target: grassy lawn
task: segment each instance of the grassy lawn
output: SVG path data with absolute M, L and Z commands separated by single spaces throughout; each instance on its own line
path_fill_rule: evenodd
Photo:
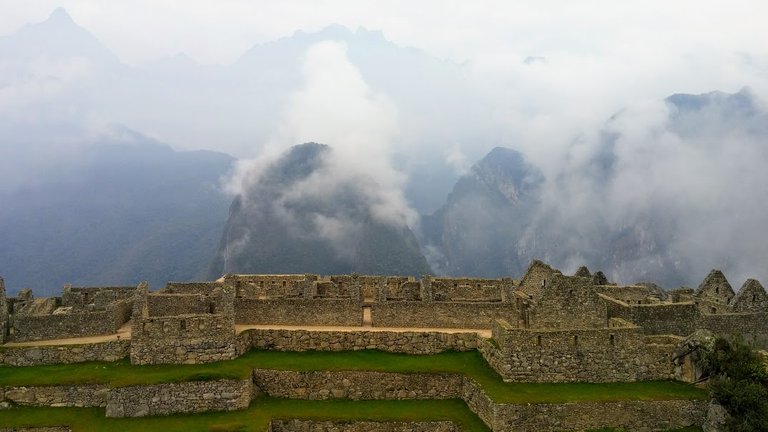
M 0 367 L 0 386 L 75 384 L 93 383 L 120 386 L 225 378 L 236 379 L 248 377 L 253 368 L 306 371 L 315 370 L 356 370 L 411 373 L 416 372 L 445 373 L 460 373 L 475 379 L 494 401 L 506 403 L 547 403 L 593 401 L 688 399 L 700 399 L 708 397 L 705 391 L 684 383 L 669 381 L 657 381 L 626 383 L 558 383 L 554 384 L 504 383 L 496 372 L 489 367 L 478 351 L 450 352 L 433 355 L 418 355 L 398 354 L 372 351 L 322 352 L 317 351 L 299 352 L 285 352 L 254 350 L 236 359 L 202 365 L 157 365 L 133 366 L 126 360 L 109 363 L 103 362 L 27 367 Z
M 473 414 L 461 400 L 425 401 L 314 401 L 261 398 L 255 400 L 247 410 L 240 411 L 123 419 L 108 419 L 104 417 L 104 410 L 95 408 L 14 408 L 0 412 L 0 427 L 71 425 L 73 431 L 160 431 L 164 432 L 187 431 L 252 431 L 265 432 L 270 418 L 293 418 L 323 420 L 371 420 L 410 421 L 450 420 L 460 424 L 463 431 L 486 431 L 490 430 Z

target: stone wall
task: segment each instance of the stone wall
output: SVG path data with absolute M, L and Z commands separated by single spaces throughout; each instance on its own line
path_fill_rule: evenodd
M 643 285 L 623 286 L 613 286 L 608 285 L 604 286 L 600 286 L 597 291 L 602 294 L 625 303 L 634 305 L 641 304 L 650 304 L 654 301 L 663 299 L 665 293 L 662 292 L 661 289 Z
M 362 326 L 362 307 L 359 301 L 352 299 L 268 299 L 263 300 L 251 298 L 236 298 L 235 303 L 235 323 L 240 324 L 258 324 L 328 326 Z
M 668 355 L 661 350 L 647 350 L 644 335 L 637 327 L 617 327 L 598 329 L 543 330 L 514 328 L 506 324 L 494 326 L 493 339 L 498 345 L 498 352 L 493 352 L 493 346 L 482 346 L 481 352 L 487 356 L 490 364 L 508 381 L 545 382 L 608 382 L 656 379 L 670 379 L 674 377 L 674 368 Z
M 505 287 L 513 285 L 512 279 L 494 279 L 472 278 L 433 278 L 431 281 L 431 287 L 433 298 L 439 301 L 464 301 L 468 300 L 479 301 L 501 301 L 506 298 L 505 291 Z
M 371 304 L 371 311 L 372 323 L 374 327 L 411 327 L 434 328 L 470 328 L 487 329 L 491 327 L 493 322 L 498 319 L 517 320 L 518 313 L 514 303 L 496 302 L 452 302 L 400 301 L 385 301 Z
M 768 349 L 768 313 L 733 313 L 729 314 L 724 314 L 712 315 L 704 314 L 701 319 L 700 328 L 708 329 L 719 336 L 728 337 L 739 335 L 743 337 L 746 342 L 754 344 L 758 349 Z
M 539 404 L 505 404 L 493 402 L 473 380 L 465 379 L 463 398 L 469 407 L 474 412 L 494 431 L 534 431 L 551 432 L 580 431 L 592 429 L 613 428 L 620 430 L 630 430 L 647 431 L 676 429 L 693 425 L 701 425 L 705 419 L 707 400 L 634 401 Z
M 207 295 L 212 293 L 216 288 L 221 287 L 222 284 L 218 282 L 168 282 L 164 288 L 158 293 L 173 294 L 200 294 Z
M 98 308 L 105 308 L 111 303 L 120 300 L 131 300 L 135 294 L 136 290 L 135 286 L 90 287 L 73 287 L 67 284 L 62 291 L 62 306 L 69 306 L 82 307 L 91 304 Z
M 172 294 L 159 293 L 152 294 L 148 303 L 148 315 L 151 317 L 158 317 L 173 316 L 187 314 L 203 314 L 215 312 L 215 306 L 214 299 L 207 295 L 195 294 Z
M 106 407 L 109 388 L 103 385 L 80 385 L 78 386 L 64 386 L 10 387 L 0 388 L 0 400 L 11 402 L 18 405 L 35 406 L 68 407 Z
M 267 432 L 412 432 L 416 431 L 423 432 L 461 432 L 459 426 L 453 422 L 447 421 L 421 422 L 369 421 L 357 421 L 353 420 L 343 421 L 300 420 L 296 419 L 287 420 L 278 419 L 272 420 Z
M 109 362 L 128 357 L 130 352 L 130 340 L 121 340 L 99 343 L 76 345 L 43 346 L 29 347 L 0 347 L 0 364 L 14 366 L 30 366 L 52 364 L 66 364 L 93 361 L 105 361 Z
M 307 275 L 290 274 L 286 275 L 229 275 L 225 277 L 226 282 L 236 288 L 236 297 L 253 298 L 274 298 L 297 297 L 304 297 L 310 294 L 312 283 L 317 280 L 317 276 L 313 275 Z
M 642 327 L 642 331 L 647 334 L 670 334 L 684 336 L 691 334 L 697 327 L 700 317 L 699 311 L 695 303 L 665 303 L 649 305 L 630 305 L 614 299 L 603 297 L 607 305 L 609 318 L 620 318 Z
M 13 327 L 12 341 L 31 341 L 83 337 L 112 334 L 116 333 L 120 326 L 129 319 L 131 307 L 129 301 L 123 300 L 111 304 L 106 310 L 96 311 L 77 310 L 72 312 L 41 315 L 16 314 L 13 319 Z
M 251 379 L 237 380 L 195 381 L 188 382 L 111 388 L 105 385 L 49 386 L 25 387 L 10 387 L 0 388 L 0 400 L 20 405 L 62 407 L 106 407 L 106 417 L 140 417 L 152 415 L 164 415 L 180 413 L 196 413 L 210 411 L 227 411 L 244 409 L 248 407 L 253 396 L 253 385 Z
M 476 333 L 403 332 L 388 332 L 358 331 L 352 332 L 318 331 L 265 329 L 249 329 L 238 335 L 239 343 L 239 349 L 243 349 L 247 346 L 254 348 L 282 351 L 305 351 L 309 350 L 326 351 L 337 351 L 375 349 L 383 351 L 416 354 L 433 354 L 446 351 L 469 351 L 477 348 L 478 338 Z
M 180 413 L 195 413 L 209 411 L 228 411 L 246 409 L 250 403 L 253 391 L 251 379 L 238 380 L 195 381 L 189 382 L 113 388 L 109 391 L 106 404 L 106 417 L 140 417 L 152 415 L 164 415 Z
M 235 358 L 235 337 L 232 319 L 226 316 L 205 314 L 206 315 L 186 315 L 179 317 L 160 317 L 143 320 L 133 327 L 131 347 L 131 364 L 148 364 L 169 363 L 184 364 L 205 363 Z
M 607 312 L 605 302 L 599 297 L 594 285 L 590 279 L 580 277 L 564 276 L 560 274 L 553 274 L 549 280 L 544 280 L 540 295 L 534 295 L 534 306 L 527 324 L 532 328 L 544 329 L 587 328 L 598 328 L 606 326 L 607 318 Z
M 462 394 L 462 375 L 452 374 L 400 373 L 357 371 L 309 371 L 305 372 L 256 369 L 253 373 L 253 380 L 256 387 L 268 396 L 284 398 L 318 400 L 337 399 L 370 400 L 382 399 L 391 400 L 416 399 L 449 399 L 460 398 Z

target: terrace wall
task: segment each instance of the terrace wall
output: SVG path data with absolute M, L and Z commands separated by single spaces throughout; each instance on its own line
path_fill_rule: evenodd
M 460 398 L 462 394 L 462 376 L 457 374 L 399 373 L 359 371 L 305 371 L 307 372 L 255 369 L 253 373 L 253 380 L 256 387 L 265 394 L 272 397 L 315 400 L 340 399 L 365 400 L 444 399 Z
M 375 349 L 390 352 L 417 354 L 433 354 L 446 351 L 469 351 L 477 348 L 479 338 L 476 333 L 403 332 L 354 331 L 354 332 L 288 330 L 271 329 L 250 329 L 238 334 L 238 352 L 243 352 L 250 348 L 269 349 L 280 351 L 305 351 L 309 350 L 326 351 L 337 351 Z
M 250 379 L 239 380 L 192 381 L 188 382 L 112 388 L 109 392 L 106 405 L 106 417 L 141 417 L 153 415 L 164 415 L 182 413 L 196 413 L 210 411 L 229 411 L 246 409 L 251 402 L 253 390 L 253 385 Z
M 52 364 L 66 364 L 93 361 L 115 361 L 130 356 L 130 340 L 120 340 L 108 342 L 76 345 L 43 346 L 27 347 L 0 347 L 0 364 L 12 366 L 30 366 Z
M 647 431 L 676 429 L 694 425 L 701 426 L 705 420 L 708 401 L 704 400 L 629 401 L 534 404 L 506 404 L 493 402 L 473 380 L 465 378 L 463 399 L 469 407 L 474 412 L 494 431 L 532 431 L 553 432 L 580 431 L 593 429 L 612 428 L 619 430 Z

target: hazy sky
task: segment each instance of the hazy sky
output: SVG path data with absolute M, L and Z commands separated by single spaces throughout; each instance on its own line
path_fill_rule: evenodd
M 535 2 L 443 0 L 439 1 L 359 1 L 139 0 L 0 0 L 0 34 L 11 33 L 25 23 L 43 21 L 57 5 L 66 8 L 79 24 L 90 30 L 125 62 L 135 63 L 183 52 L 204 63 L 230 63 L 252 45 L 288 35 L 299 29 L 312 32 L 332 23 L 383 30 L 387 38 L 397 43 L 426 49 L 435 55 L 459 61 L 469 60 L 489 66 L 503 65 L 510 54 L 551 57 L 571 53 L 591 60 L 607 56 L 640 55 L 645 60 L 656 55 L 660 61 L 667 61 L 672 53 L 726 51 L 748 55 L 765 54 L 768 50 L 768 31 L 763 18 L 768 15 L 768 3 L 760 0 L 694 1 L 659 0 L 624 2 L 595 0 L 573 1 L 540 0 Z
M 121 124 L 180 149 L 217 149 L 245 159 L 311 139 L 333 144 L 346 165 L 377 174 L 382 187 L 374 193 L 403 219 L 411 212 L 403 202 L 403 187 L 409 182 L 389 165 L 395 154 L 422 163 L 425 155 L 460 173 L 494 146 L 516 147 L 551 180 L 545 201 L 561 212 L 564 233 L 572 232 L 571 220 L 591 222 L 575 230 L 588 238 L 596 201 L 607 226 L 616 232 L 644 221 L 635 216 L 659 212 L 684 228 L 660 236 L 680 235 L 673 246 L 684 256 L 699 250 L 694 274 L 725 262 L 724 252 L 743 251 L 723 268 L 744 276 L 764 267 L 768 241 L 752 233 L 765 232 L 767 180 L 763 114 L 733 122 L 727 109 L 691 119 L 693 132 L 668 131 L 670 110 L 662 101 L 673 93 L 737 92 L 748 86 L 757 111 L 764 114 L 768 99 L 768 4 L 765 0 L 531 1 L 442 1 L 50 0 L 0 0 L 0 35 L 12 34 L 25 24 L 43 22 L 56 7 L 64 7 L 76 23 L 92 34 L 125 63 L 137 66 L 183 52 L 202 64 L 232 64 L 254 45 L 293 35 L 295 31 L 316 32 L 332 24 L 382 31 L 385 38 L 400 46 L 418 48 L 427 56 L 398 48 L 396 60 L 384 57 L 384 68 L 371 60 L 381 53 L 320 41 L 301 55 L 276 43 L 290 55 L 302 56 L 302 71 L 265 71 L 256 60 L 238 81 L 227 79 L 210 88 L 203 78 L 188 85 L 181 76 L 139 82 L 147 87 L 113 84 L 76 59 L 53 65 L 42 60 L 14 66 L 13 59 L 0 59 L 0 125 L 25 126 L 24 118 L 100 131 L 104 125 Z M 622 113 L 610 126 L 621 137 L 614 149 L 619 175 L 595 191 L 590 183 L 577 181 L 603 149 L 601 137 L 609 117 Z M 285 79 L 286 87 L 248 87 L 271 74 Z M 443 175 L 440 192 L 429 191 L 441 200 L 455 180 Z M 16 133 L 23 139 L 40 130 L 33 125 Z M 422 165 L 404 163 L 408 176 L 421 170 Z M 52 128 L 50 135 L 61 141 L 66 134 Z M 555 180 L 573 179 L 565 191 Z M 710 127 L 705 135 L 696 135 L 700 125 Z M 15 141 L 3 136 L 0 148 Z M 357 47 L 377 46 L 367 39 Z M 7 156 L 6 165 L 21 165 Z
M 201 63 L 231 64 L 251 46 L 291 35 L 300 29 L 311 33 L 336 22 L 354 30 L 359 26 L 383 32 L 386 38 L 400 45 L 420 48 L 433 56 L 467 64 L 478 82 L 487 83 L 485 90 L 498 118 L 507 123 L 512 134 L 501 140 L 538 140 L 529 144 L 549 152 L 548 143 L 565 141 L 581 130 L 589 130 L 632 102 L 662 99 L 672 93 L 703 93 L 715 90 L 735 92 L 747 85 L 763 100 L 768 100 L 768 28 L 763 21 L 768 14 L 768 3 L 762 0 L 694 1 L 656 0 L 629 2 L 593 0 L 575 1 L 540 0 L 535 2 L 487 1 L 358 1 L 138 0 L 38 0 L 34 1 L 0 0 L 0 34 L 9 34 L 26 23 L 43 21 L 58 6 L 64 7 L 78 24 L 89 30 L 124 62 L 135 65 L 184 52 Z M 158 135 L 175 146 L 185 145 L 185 141 Z M 551 127 L 553 120 L 559 125 L 556 131 Z M 226 146 L 224 150 L 245 155 Z

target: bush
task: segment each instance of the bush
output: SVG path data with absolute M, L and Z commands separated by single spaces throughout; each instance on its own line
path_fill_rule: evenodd
M 703 359 L 704 372 L 710 376 L 709 387 L 712 397 L 727 410 L 730 416 L 725 425 L 728 431 L 741 432 L 764 431 L 768 430 L 768 376 L 765 365 L 755 351 L 739 337 L 734 337 L 731 341 L 721 338 L 717 339 L 711 352 L 706 353 Z

